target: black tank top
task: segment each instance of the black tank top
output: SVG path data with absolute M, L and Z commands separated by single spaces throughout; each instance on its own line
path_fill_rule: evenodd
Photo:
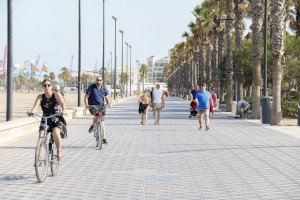
M 44 93 L 42 96 L 41 105 L 41 106 L 43 113 L 44 116 L 49 116 L 54 114 L 58 114 L 60 111 L 60 106 L 58 102 L 55 97 L 55 96 L 54 92 L 51 97 L 52 98 L 47 99 Z

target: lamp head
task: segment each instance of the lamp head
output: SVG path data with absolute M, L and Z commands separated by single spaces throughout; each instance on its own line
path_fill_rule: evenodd
M 239 8 L 243 10 L 245 10 L 249 7 L 250 3 L 248 0 L 240 0 L 239 4 Z
M 216 28 L 217 32 L 219 32 L 223 31 L 223 28 L 222 23 L 220 19 L 219 18 L 216 22 Z

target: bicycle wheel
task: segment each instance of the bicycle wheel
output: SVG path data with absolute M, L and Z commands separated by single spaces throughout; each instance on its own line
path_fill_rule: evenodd
M 40 183 L 44 182 L 47 176 L 49 164 L 49 155 L 47 146 L 47 142 L 46 138 L 39 138 L 36 149 L 35 156 L 35 170 L 37 179 L 39 183 Z
M 102 148 L 103 134 L 102 126 L 99 121 L 97 128 L 98 136 L 97 146 L 100 151 Z
M 50 158 L 50 164 L 51 172 L 52 176 L 56 176 L 58 172 L 59 167 L 59 163 L 57 159 L 57 150 L 55 144 L 49 144 L 49 148 L 51 145 Z

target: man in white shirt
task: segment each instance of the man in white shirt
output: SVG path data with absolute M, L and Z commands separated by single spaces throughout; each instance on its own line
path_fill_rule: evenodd
M 164 106 L 164 99 L 163 90 L 161 89 L 159 84 L 157 84 L 155 89 L 153 90 L 152 95 L 152 99 L 154 115 L 155 121 L 154 125 L 158 125 L 159 124 L 160 116 L 160 112 Z

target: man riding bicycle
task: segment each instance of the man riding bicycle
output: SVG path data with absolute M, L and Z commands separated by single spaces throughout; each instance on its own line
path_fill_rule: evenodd
M 97 107 L 98 110 L 101 111 L 103 116 L 105 115 L 105 109 L 106 107 L 105 103 L 110 107 L 111 103 L 110 105 L 109 91 L 103 84 L 102 76 L 101 78 L 100 76 L 96 78 L 96 83 L 90 85 L 86 91 L 86 92 L 84 100 L 85 106 L 90 109 L 91 106 L 96 107 Z M 89 133 L 92 133 L 95 128 L 98 118 L 98 113 L 94 114 L 95 113 L 90 113 L 94 115 L 92 124 L 90 128 L 89 129 Z M 107 140 L 105 138 L 105 125 L 103 120 L 103 128 L 104 132 L 103 143 L 106 144 L 107 144 Z
M 52 115 L 61 113 L 65 115 L 66 113 L 66 109 L 63 97 L 62 96 L 59 92 L 52 92 L 52 81 L 49 79 L 45 79 L 42 83 L 44 91 L 44 94 L 38 95 L 36 99 L 33 107 L 27 114 L 30 116 L 37 111 L 40 105 L 43 112 L 43 116 L 50 116 Z M 61 116 L 56 116 L 58 117 L 51 118 L 47 120 L 48 127 L 48 131 L 52 133 L 57 149 L 58 162 L 62 159 L 63 155 L 61 149 L 61 138 L 64 138 L 66 135 L 65 128 L 66 124 L 65 119 Z M 39 131 L 39 133 L 40 137 L 43 133 L 44 129 L 45 120 L 42 120 L 40 126 Z

